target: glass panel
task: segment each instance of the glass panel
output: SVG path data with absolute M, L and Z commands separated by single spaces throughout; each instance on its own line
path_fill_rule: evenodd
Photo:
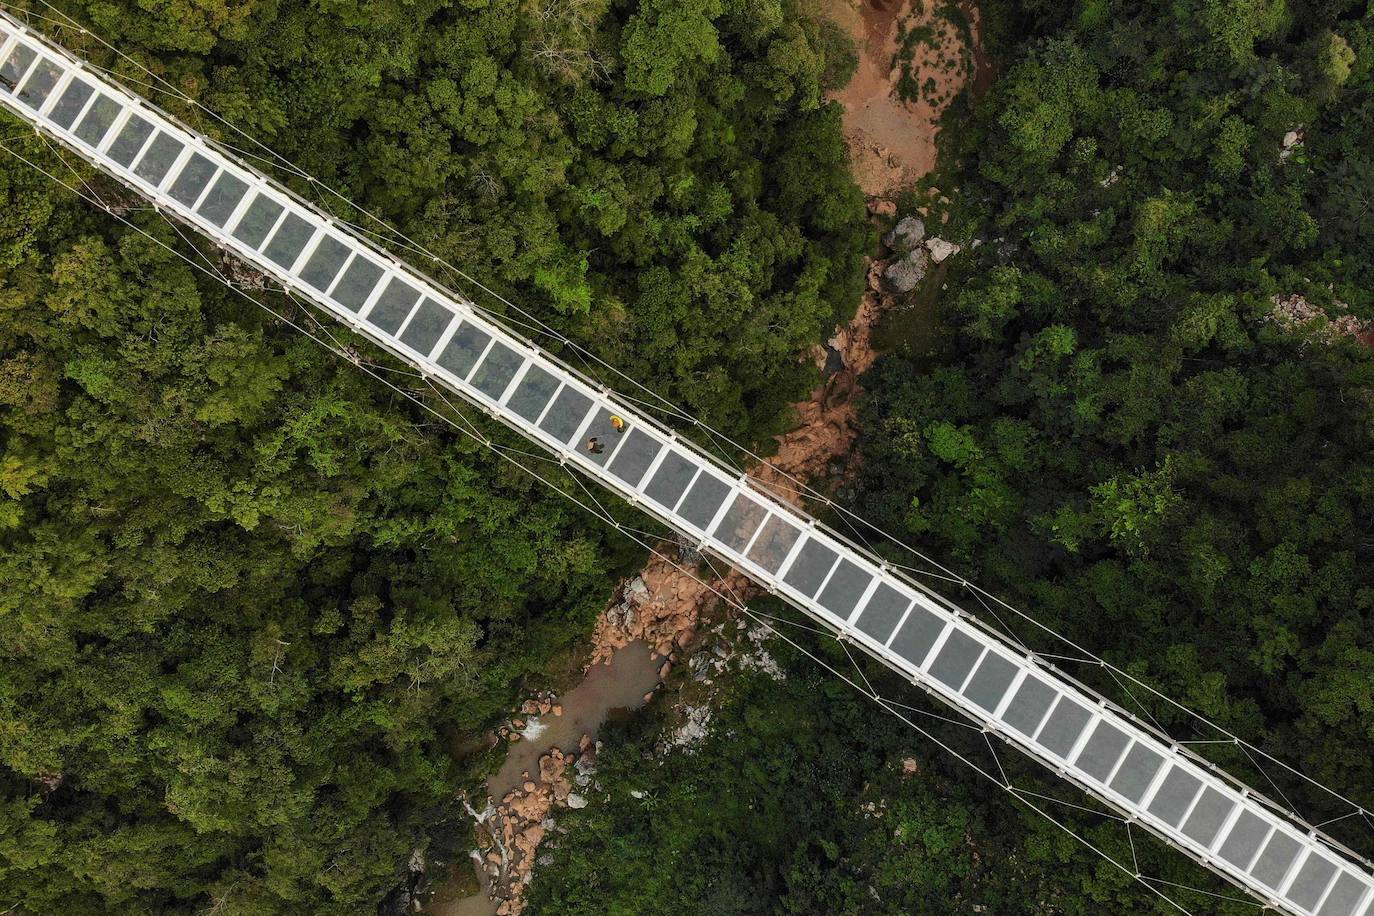
M 1033 735 L 1056 697 L 1054 690 L 1032 675 L 1028 675 L 1022 682 L 1020 687 L 1005 711 L 1002 721 L 1028 736 Z
M 709 472 L 703 472 L 695 480 L 677 511 L 679 516 L 698 527 L 704 529 L 709 525 L 716 512 L 729 494 L 730 486 Z
M 980 642 L 961 630 L 955 629 L 941 648 L 930 668 L 932 676 L 956 690 L 960 688 L 982 652 L 984 647 Z
M 1208 786 L 1182 827 L 1183 833 L 1206 847 L 1210 847 L 1217 834 L 1236 805 L 1234 801 L 1225 794 Z
M 800 536 L 800 530 L 777 515 L 772 515 L 768 520 L 749 551 L 748 557 L 772 574 L 776 573 Z
M 13 93 L 19 82 L 38 55 L 33 50 L 23 44 L 17 44 L 0 68 L 0 85 L 5 91 Z
M 621 415 L 603 409 L 598 411 L 583 435 L 582 450 L 593 463 L 604 466 L 614 452 L 629 428 L 628 424 Z
M 57 65 L 50 61 L 44 59 L 34 70 L 25 82 L 18 95 L 19 99 L 30 107 L 36 110 L 42 107 L 48 96 L 52 91 L 63 72 Z
M 267 258 L 288 271 L 294 266 L 296 260 L 316 232 L 316 228 L 308 221 L 293 212 L 288 212 L 286 217 L 269 242 L 264 252 Z
M 368 258 L 358 255 L 353 258 L 345 272 L 330 294 L 333 299 L 341 305 L 355 312 L 359 311 L 367 301 L 383 275 L 384 270 Z M 420 297 L 418 291 L 411 290 L 410 304 Z M 408 284 L 404 284 L 397 278 L 393 278 L 392 285 L 399 284 L 409 290 Z M 383 295 L 390 293 L 392 289 L 390 284 Z
M 217 170 L 217 166 L 210 160 L 198 154 L 193 154 L 169 189 L 169 196 L 188 207 L 194 205 Z
M 911 599 L 886 583 L 880 584 L 866 605 L 857 622 L 857 627 L 880 643 L 886 643 L 887 639 L 900 621 L 902 615 L 911 603 Z
M 715 537 L 736 552 L 742 553 L 765 518 L 767 511 L 756 501 L 743 493 L 739 493 L 716 530 Z
M 545 415 L 539 427 L 561 442 L 567 445 L 576 434 L 592 405 L 591 399 L 572 387 L 565 385 Z
M 134 172 L 154 186 L 159 185 L 183 149 L 185 145 L 168 134 L 159 133 L 153 140 L 135 167 Z
M 483 393 L 498 401 L 514 377 L 525 357 L 497 340 L 492 346 L 471 379 L 471 384 Z
M 250 203 L 247 210 L 234 229 L 233 235 L 250 248 L 258 249 L 284 210 L 282 206 L 267 196 L 259 194 Z
M 198 212 L 216 226 L 223 226 L 231 216 L 248 187 L 246 183 L 227 171 L 222 171 L 201 204 Z
M 672 451 L 666 456 L 645 489 L 646 495 L 665 508 L 672 509 L 698 470 L 698 465 L 684 457 L 676 451 Z
M 394 276 L 377 299 L 368 315 L 368 321 L 388 333 L 394 333 L 413 309 L 420 296 L 419 291 Z M 486 342 L 486 335 L 482 335 L 482 343 L 460 374 L 456 369 L 450 369 L 464 378 L 475 362 Z M 351 263 L 349 269 L 334 291 L 333 297 L 339 300 L 339 288 L 347 281 L 353 267 Z M 474 331 L 481 332 L 469 325 L 464 329 L 459 329 L 459 335 L 466 330 L 470 334 Z M 359 261 L 355 257 L 353 265 Z
M 1163 757 L 1138 742 L 1131 747 L 1112 780 L 1111 787 L 1133 803 L 1139 803 L 1146 793 L 1155 775 L 1163 763 Z
M 537 366 L 531 366 L 507 403 L 508 407 L 524 419 L 532 423 L 536 421 L 560 384 L 557 378 Z
M 854 563 L 843 558 L 818 598 L 819 603 L 828 610 L 840 617 L 847 620 L 872 580 L 873 576 Z
M 326 234 L 311 254 L 300 273 L 300 278 L 320 291 L 327 291 L 348 258 L 350 249 L 341 242 L 330 235 Z
M 76 136 L 93 147 L 98 147 L 106 133 L 122 109 L 118 103 L 107 96 L 101 95 L 90 107 L 79 123 L 75 132 Z
M 1067 757 L 1091 718 L 1090 712 L 1064 695 L 1051 713 L 1037 739 L 1041 745 L 1062 757 Z
M 1337 870 L 1335 864 L 1314 852 L 1309 854 L 1292 883 L 1287 894 L 1289 900 L 1306 910 L 1314 908 L 1334 878 Z
M 1012 662 L 991 651 L 984 658 L 964 692 L 966 697 L 988 712 L 994 711 L 1016 676 L 1017 668 Z
M 1367 889 L 1366 885 L 1347 871 L 1342 871 L 1329 895 L 1319 911 L 1318 916 L 1351 916 Z
M 1242 870 L 1247 868 L 1271 829 L 1271 823 L 1250 811 L 1243 811 L 1231 829 L 1226 839 L 1219 849 L 1219 856 Z
M 1100 782 L 1106 783 L 1107 779 L 1129 742 L 1129 738 L 1122 732 L 1109 724 L 1104 720 L 1099 720 L 1095 728 L 1075 762 L 1082 771 Z
M 784 578 L 784 582 L 792 586 L 807 597 L 812 597 L 818 590 L 837 560 L 835 552 L 811 536 L 803 545 Z
M 927 655 L 946 625 L 945 621 L 918 605 L 914 605 L 890 646 L 895 653 L 918 667 L 922 665 Z
M 88 100 L 94 92 L 93 88 L 87 83 L 79 79 L 73 79 L 67 86 L 58 101 L 51 110 L 49 114 L 49 119 L 58 126 L 64 128 L 69 128 Z
M 632 487 L 637 487 L 662 447 L 657 440 L 638 429 L 632 429 L 610 466 L 610 470 L 618 477 Z
M 409 322 L 401 338 L 404 343 L 421 353 L 428 355 L 455 317 L 453 312 L 431 299 L 426 298 Z
M 470 322 L 464 322 L 453 335 L 443 351 L 437 359 L 437 363 L 461 379 L 466 379 L 491 339 L 490 335 Z M 382 328 L 392 333 L 404 319 L 405 315 L 397 315 L 401 306 L 388 304 L 385 310 L 380 300 L 369 315 L 370 322 L 382 309 L 385 323 Z
M 110 145 L 106 153 L 112 160 L 126 167 L 131 165 L 155 130 L 152 124 L 136 115 L 131 115 L 121 128 Z
M 1252 876 L 1269 887 L 1277 889 L 1287 874 L 1301 848 L 1300 843 L 1281 831 L 1275 831 L 1251 871 Z
M 1201 781 L 1177 766 L 1170 769 L 1147 809 L 1171 826 L 1177 826 L 1190 805 L 1201 789 Z

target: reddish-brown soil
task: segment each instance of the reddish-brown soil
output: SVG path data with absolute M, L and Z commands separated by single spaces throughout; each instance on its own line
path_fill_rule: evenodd
M 859 50 L 859 66 L 848 85 L 830 95 L 844 107 L 844 125 L 855 180 L 868 197 L 887 197 L 924 176 L 935 167 L 939 117 L 969 79 L 975 54 L 967 53 L 959 29 L 938 15 L 934 0 L 832 0 L 832 14 L 849 33 Z M 897 91 L 904 71 L 900 57 L 901 29 L 930 31 L 934 42 L 915 41 L 908 67 L 912 83 L 922 88 L 916 101 L 905 101 Z M 976 9 L 970 6 L 963 11 L 971 18 L 976 35 Z

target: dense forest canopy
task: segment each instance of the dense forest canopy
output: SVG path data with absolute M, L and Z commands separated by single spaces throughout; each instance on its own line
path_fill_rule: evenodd
M 944 169 L 931 180 L 952 199 L 945 235 L 965 244 L 938 292 L 944 333 L 933 351 L 906 349 L 883 359 L 864 381 L 869 394 L 862 445 L 861 511 L 1174 696 L 1368 807 L 1374 794 L 1374 352 L 1351 332 L 1373 318 L 1374 9 L 1361 2 L 994 2 L 978 4 L 1002 71 L 990 94 L 943 134 Z M 606 761 L 607 806 L 578 812 L 532 892 L 542 911 L 698 913 L 1167 913 L 1176 909 L 894 722 L 871 713 L 839 725 L 854 694 L 790 655 L 783 684 L 746 672 L 728 689 L 706 739 L 688 751 L 671 749 L 676 720 L 635 723 L 639 754 Z M 1216 894 L 1235 894 L 1182 858 L 1062 806 L 1053 812 L 1129 868 Z M 1253 913 L 1253 906 L 1167 887 L 1195 912 Z M 1368 829 L 1351 819 L 1330 826 L 1367 854 L 1374 848 Z M 1266 779 L 1239 751 L 1208 752 L 1262 786 Z M 1182 737 L 1198 734 L 1176 710 L 1151 702 L 1151 711 Z M 661 850 L 676 853 L 671 880 L 653 867 Z M 1282 788 L 1303 805 L 1322 800 L 1285 780 Z M 698 862 L 683 852 L 682 836 L 712 853 Z M 869 669 L 883 693 L 913 699 Z
M 584 636 L 616 577 L 643 559 L 628 542 L 179 258 L 197 245 L 85 167 L 77 173 L 163 246 L 86 205 L 24 164 L 0 160 L 0 830 L 0 911 L 52 914 L 368 913 L 401 878 L 412 855 L 464 823 L 454 792 L 477 775 L 449 749 L 486 726 Z M 438 252 L 586 341 L 623 368 L 737 435 L 760 435 L 785 421 L 782 407 L 805 392 L 815 371 L 795 357 L 854 306 L 868 230 L 846 167 L 837 113 L 819 103 L 824 82 L 843 73 L 844 57 L 830 27 L 770 0 L 471 2 L 454 3 L 69 3 L 66 10 L 186 92 Z M 20 153 L 70 177 L 50 148 L 5 116 L 5 137 Z M 53 35 L 141 83 L 148 78 L 69 28 Z M 226 136 L 202 111 L 158 98 L 200 128 Z

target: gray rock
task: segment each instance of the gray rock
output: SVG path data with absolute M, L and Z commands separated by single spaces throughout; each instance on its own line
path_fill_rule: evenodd
M 885 280 L 894 291 L 903 293 L 911 291 L 925 276 L 930 264 L 930 257 L 924 249 L 916 248 L 900 259 L 889 264 L 884 273 Z
M 933 261 L 937 264 L 941 263 L 949 257 L 961 252 L 961 246 L 937 237 L 933 237 L 927 240 L 925 244 Z
M 926 229 L 922 220 L 914 216 L 908 216 L 899 221 L 895 227 L 883 239 L 888 248 L 896 252 L 907 253 L 917 248 L 925 238 Z
M 585 808 L 588 803 L 587 799 L 581 795 L 576 793 L 572 793 L 568 795 L 566 802 L 568 807 L 572 809 L 578 809 Z

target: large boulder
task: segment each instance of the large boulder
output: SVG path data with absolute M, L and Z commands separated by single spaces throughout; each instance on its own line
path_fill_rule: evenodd
M 894 291 L 901 293 L 909 292 L 917 286 L 925 276 L 930 264 L 930 258 L 925 250 L 918 247 L 901 258 L 889 264 L 883 274 L 887 283 Z
M 920 246 L 925 237 L 926 229 L 922 220 L 914 216 L 909 216 L 902 219 L 884 238 L 884 242 L 890 250 L 903 254 L 912 251 Z

